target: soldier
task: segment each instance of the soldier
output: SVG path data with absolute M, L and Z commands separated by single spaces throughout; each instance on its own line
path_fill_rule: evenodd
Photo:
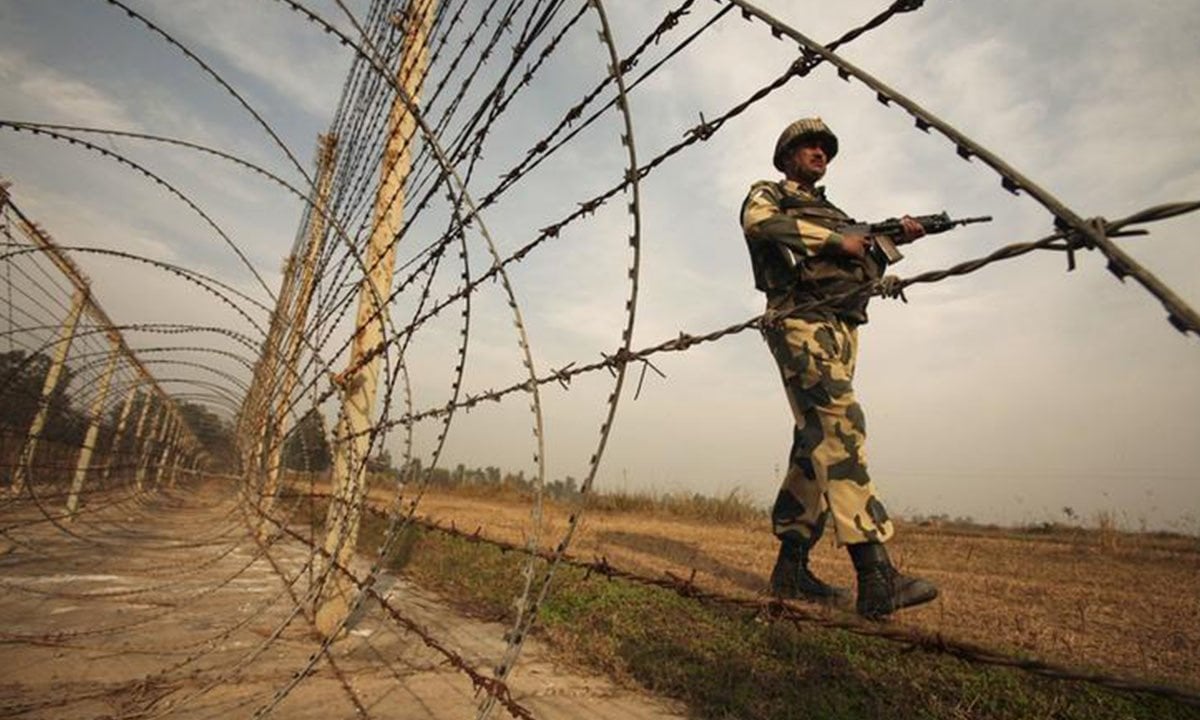
M 866 618 L 879 619 L 901 608 L 928 602 L 937 596 L 937 588 L 925 580 L 900 574 L 892 565 L 883 544 L 894 534 L 893 525 L 866 471 L 864 415 L 852 392 L 857 347 L 857 327 L 867 321 L 866 309 L 871 287 L 881 284 L 887 259 L 870 237 L 837 231 L 853 221 L 826 198 L 824 188 L 815 186 L 838 151 L 838 139 L 819 118 L 803 118 L 785 128 L 775 146 L 774 166 L 786 175 L 784 180 L 755 182 L 742 206 L 741 217 L 757 288 L 766 294 L 768 315 L 780 321 L 767 324 L 764 335 L 778 365 L 795 421 L 788 470 L 772 511 L 773 530 L 782 545 L 770 579 L 772 591 L 780 597 L 839 603 L 849 599 L 849 591 L 820 581 L 808 568 L 808 555 L 831 517 L 839 546 L 847 546 L 857 575 L 857 611 Z M 920 224 L 905 215 L 903 242 L 911 242 L 925 233 Z

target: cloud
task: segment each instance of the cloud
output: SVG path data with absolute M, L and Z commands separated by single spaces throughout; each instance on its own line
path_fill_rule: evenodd
M 282 7 L 265 4 L 250 5 L 239 0 L 206 0 L 199 2 L 161 2 L 155 4 L 153 13 L 190 42 L 214 52 L 245 74 L 257 80 L 292 104 L 317 117 L 328 117 L 334 100 L 329 89 L 338 87 L 349 63 L 349 54 L 315 27 Z
M 0 46 L 0 81 L 6 89 L 6 102 L 19 109 L 18 114 L 8 119 L 69 123 L 88 123 L 104 127 L 115 127 L 135 130 L 141 128 L 120 101 L 92 85 L 33 60 L 19 50 Z M 11 111 L 4 111 L 7 117 Z

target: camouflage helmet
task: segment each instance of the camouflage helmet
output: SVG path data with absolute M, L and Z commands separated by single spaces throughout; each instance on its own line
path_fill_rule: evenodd
M 838 139 L 819 117 L 811 117 L 798 119 L 785 128 L 780 135 L 776 143 L 773 160 L 774 167 L 785 173 L 784 160 L 787 153 L 798 140 L 805 137 L 816 137 L 820 139 L 822 148 L 830 161 L 838 153 Z

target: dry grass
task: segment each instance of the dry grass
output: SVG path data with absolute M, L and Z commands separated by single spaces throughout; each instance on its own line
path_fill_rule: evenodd
M 1113 514 L 1097 515 L 1094 529 L 1055 524 L 1021 529 L 989 528 L 959 524 L 901 524 L 890 553 L 903 570 L 937 582 L 942 592 L 935 603 L 902 613 L 893 621 L 1013 653 L 1021 653 L 1073 666 L 1200 689 L 1200 538 L 1169 533 L 1133 533 L 1122 531 Z M 776 549 L 765 513 L 735 493 L 722 500 L 699 501 L 685 497 L 638 495 L 596 496 L 569 551 L 581 558 L 604 557 L 617 566 L 650 576 L 695 574 L 697 584 L 733 595 L 754 596 L 763 592 Z M 418 510 L 423 515 L 499 539 L 523 543 L 531 532 L 528 499 L 518 494 L 429 491 Z M 852 587 L 853 573 L 845 553 L 826 540 L 813 553 L 814 572 L 832 582 Z M 560 540 L 571 508 L 566 503 L 548 502 L 540 541 L 549 550 Z M 386 502 L 388 493 L 372 494 Z
M 756 614 L 700 602 L 663 589 L 607 579 L 569 567 L 560 568 L 551 594 L 539 608 L 538 630 L 566 663 L 577 663 L 685 702 L 692 717 L 717 719 L 748 718 L 775 720 L 808 717 L 842 720 L 882 717 L 898 720 L 1054 718 L 1058 720 L 1119 720 L 1200 719 L 1200 709 L 1165 699 L 1102 689 L 1092 684 L 1056 681 L 1009 669 L 963 662 L 944 653 L 914 653 L 905 646 L 814 626 L 768 621 Z M 417 548 L 404 572 L 421 584 L 436 589 L 457 606 L 495 618 L 511 619 L 522 557 L 482 544 L 428 532 L 418 532 Z
M 1095 521 L 1100 550 L 1107 554 L 1116 554 L 1120 533 L 1115 512 L 1110 510 L 1096 512 Z
M 648 492 L 631 493 L 627 492 L 595 494 L 588 496 L 586 507 L 592 511 L 611 513 L 641 513 L 731 524 L 743 524 L 760 522 L 767 517 L 766 509 L 756 505 L 742 488 L 735 488 L 723 497 L 714 498 L 695 493 L 669 493 L 663 494 Z
M 1011 652 L 1024 653 L 1074 666 L 1200 688 L 1200 551 L 1196 538 L 1163 534 L 1136 536 L 1100 522 L 1095 530 L 1069 528 L 1055 533 L 974 528 L 901 526 L 891 552 L 903 570 L 925 576 L 940 585 L 942 596 L 932 604 L 903 613 L 894 621 Z M 613 564 L 656 577 L 668 572 L 687 577 L 694 569 L 697 583 L 733 595 L 761 594 L 776 550 L 765 518 L 717 521 L 712 508 L 692 506 L 691 513 L 634 509 L 621 511 L 614 507 L 584 515 L 583 529 L 570 550 L 579 557 L 607 557 Z M 433 493 L 421 503 L 421 513 L 461 527 L 480 528 L 489 536 L 522 542 L 530 533 L 528 504 Z M 846 586 L 854 584 L 846 553 L 825 542 L 814 552 L 813 567 L 819 575 Z M 557 542 L 565 526 L 566 508 L 550 506 L 542 539 L 548 548 Z

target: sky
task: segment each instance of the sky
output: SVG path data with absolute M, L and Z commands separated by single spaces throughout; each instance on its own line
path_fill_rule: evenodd
M 1125 527 L 1200 532 L 1200 340 L 1172 330 L 1159 303 L 1132 282 L 1118 283 L 1097 253 L 1083 252 L 1073 273 L 1060 253 L 1030 254 L 963 277 L 909 289 L 907 303 L 876 299 L 861 334 L 856 392 L 867 413 L 870 470 L 892 512 L 910 516 L 946 513 L 988 522 L 1031 523 L 1110 513 Z M 845 47 L 841 54 L 1001 157 L 1085 217 L 1119 218 L 1158 203 L 1200 199 L 1200 9 L 1191 1 L 1056 3 L 933 0 Z M 640 254 L 634 348 L 726 327 L 762 312 L 736 215 L 751 182 L 776 177 L 769 158 L 778 132 L 798 116 L 820 115 L 842 141 L 825 183 L 832 200 L 861 220 L 946 211 L 956 216 L 992 215 L 994 222 L 924 239 L 892 270 L 901 277 L 944 267 L 1052 232 L 1052 217 L 1030 198 L 1009 194 L 988 167 L 959 159 L 948 140 L 915 130 L 908 115 L 824 67 L 788 84 L 660 167 L 639 183 Z M 304 205 L 280 187 L 214 158 L 119 138 L 95 142 L 142 162 L 183 191 L 220 227 L 228 242 L 177 197 L 95 153 L 0 127 L 0 175 L 13 183 L 13 200 L 64 245 L 117 249 L 192 268 L 229 283 L 255 300 L 244 308 L 262 328 Z M 166 135 L 221 148 L 303 186 L 301 174 L 231 95 L 160 38 L 101 0 L 0 0 L 0 119 L 77 124 Z M 776 369 L 759 335 L 750 332 L 656 359 L 635 400 L 636 367 L 625 386 L 596 482 L 598 490 L 727 493 L 737 489 L 764 503 L 774 496 L 786 462 L 792 424 Z M 311 175 L 316 135 L 329 128 L 352 57 L 347 50 L 278 2 L 129 0 L 213 67 L 254 107 Z M 509 272 L 538 372 L 595 361 L 619 346 L 629 288 L 631 218 L 625 195 L 540 246 Z M 770 82 L 796 58 L 796 47 L 733 11 L 629 94 L 637 159 L 646 162 Z M 482 215 L 502 256 L 620 181 L 627 164 L 619 115 L 609 112 Z M 606 73 L 608 57 L 589 11 L 490 132 L 467 191 L 478 199 Z M 77 255 L 108 314 L 119 323 L 175 322 L 228 328 L 255 337 L 255 325 L 190 284 L 141 264 L 84 253 Z M 548 478 L 585 476 L 614 379 L 603 372 L 541 390 Z M 456 416 L 440 464 L 494 465 L 531 474 L 535 448 L 527 395 Z M 465 391 L 476 392 L 522 381 L 521 358 L 502 287 L 487 282 L 473 296 Z M 1151 235 L 1117 241 L 1193 307 L 1200 305 L 1200 215 L 1148 225 Z M 415 334 L 405 356 L 414 409 L 447 402 L 459 324 L 452 310 Z M 884 2 L 763 2 L 757 5 L 813 39 L 828 42 L 883 10 Z M 628 54 L 674 5 L 657 2 L 606 2 L 618 51 Z M 247 380 L 246 367 L 232 359 L 180 349 L 202 343 L 247 353 L 218 336 L 200 333 L 188 340 L 131 334 L 133 347 L 177 346 L 168 354 Z M 634 70 L 635 76 L 722 7 L 702 1 Z M 399 251 L 401 263 L 437 237 L 448 216 L 444 207 L 426 214 Z M 169 366 L 173 392 L 204 395 L 202 383 L 233 384 L 201 369 Z M 414 429 L 413 450 L 427 459 L 440 426 L 430 422 Z M 471 235 L 470 267 L 476 275 L 490 264 L 481 237 Z M 343 28 L 351 27 L 333 1 L 308 5 Z M 454 291 L 457 275 L 449 270 L 436 280 L 435 295 Z M 336 370 L 346 363 L 334 344 L 321 360 Z M 405 438 L 391 431 L 383 442 L 398 458 Z M 483 77 L 513 43 L 503 38 Z M 463 18 L 478 18 L 483 3 L 468 2 Z M 401 297 L 394 317 L 411 311 L 413 299 Z M 347 278 L 323 279 L 326 294 Z M 405 412 L 395 397 L 388 417 Z

